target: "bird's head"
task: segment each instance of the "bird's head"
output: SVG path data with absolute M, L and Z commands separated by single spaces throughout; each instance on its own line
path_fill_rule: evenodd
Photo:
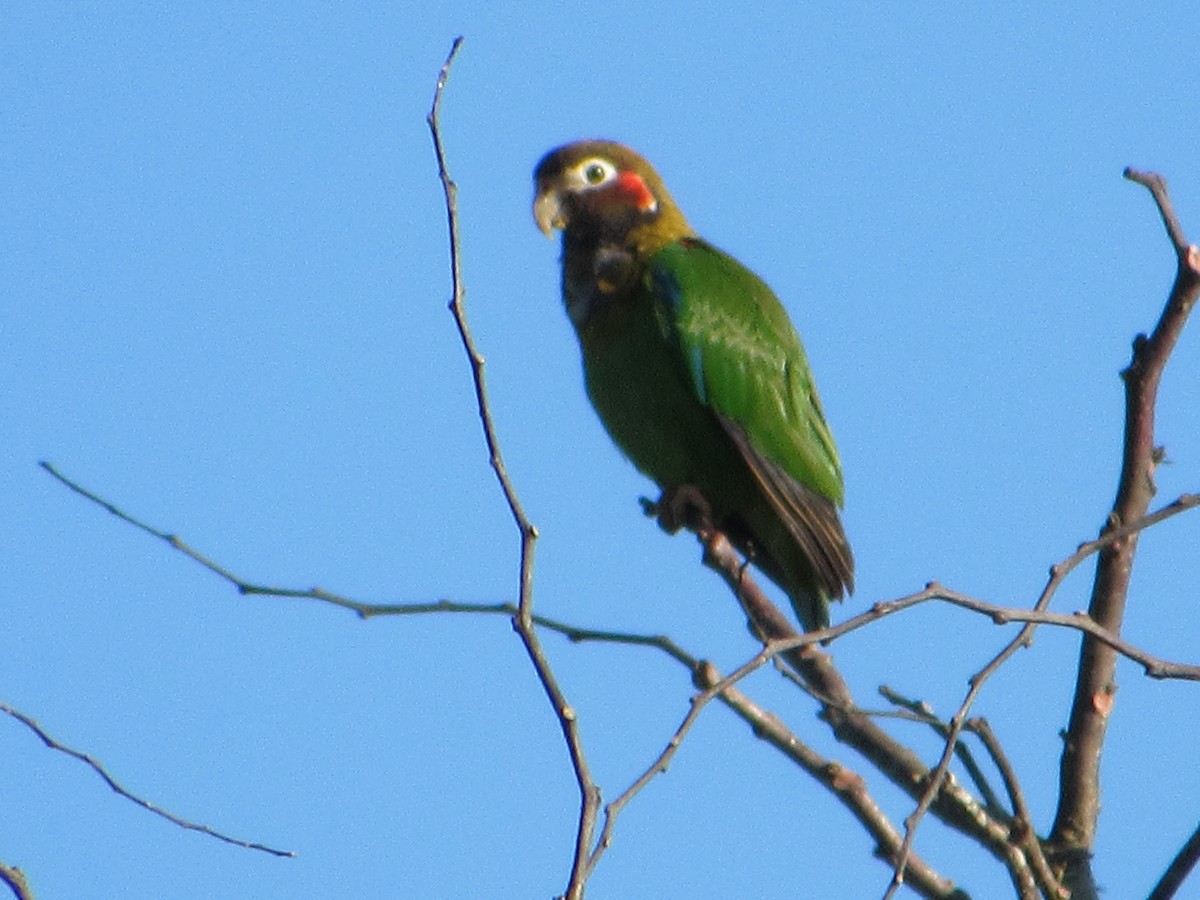
M 666 241 L 690 234 L 690 229 L 654 169 L 631 149 L 615 142 L 587 139 L 552 150 L 540 162 L 535 171 L 534 218 L 540 230 L 550 238 L 555 230 L 599 241 L 625 241 L 631 234 Z

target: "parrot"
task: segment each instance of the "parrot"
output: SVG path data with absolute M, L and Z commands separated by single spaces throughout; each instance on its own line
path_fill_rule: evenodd
M 838 513 L 845 499 L 841 465 L 798 333 L 774 292 L 752 271 L 696 234 L 650 164 L 629 147 L 608 140 L 582 140 L 550 150 L 535 167 L 533 217 L 547 238 L 561 231 L 561 297 L 580 346 L 586 392 L 604 427 L 623 454 L 663 492 L 657 508 L 663 528 L 677 531 L 681 524 L 666 513 L 671 500 L 683 497 L 786 594 L 806 632 L 829 626 L 829 602 L 853 591 L 854 559 Z

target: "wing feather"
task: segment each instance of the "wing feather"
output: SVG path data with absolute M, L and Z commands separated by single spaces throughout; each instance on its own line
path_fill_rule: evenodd
M 835 505 L 826 497 L 799 483 L 778 465 L 761 454 L 750 442 L 743 428 L 736 422 L 718 413 L 718 420 L 734 443 L 764 495 L 776 510 L 812 566 L 817 583 L 827 598 L 838 598 L 846 591 L 853 593 L 853 558 Z
M 783 307 L 769 287 L 736 260 L 697 238 L 672 243 L 656 254 L 649 269 L 655 294 L 670 306 L 666 313 L 698 399 L 714 412 L 766 497 L 811 563 L 817 582 L 828 597 L 842 596 L 843 588 L 853 588 L 853 560 L 837 512 L 843 497 L 843 480 L 835 446 L 812 380 L 803 346 Z

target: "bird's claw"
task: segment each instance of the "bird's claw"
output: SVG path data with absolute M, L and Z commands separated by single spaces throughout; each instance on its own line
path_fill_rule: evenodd
M 641 504 L 646 515 L 655 518 L 660 528 L 669 534 L 674 534 L 683 528 L 698 532 L 712 527 L 711 508 L 697 488 L 687 484 L 665 489 L 657 502 L 652 502 L 645 498 L 641 498 Z

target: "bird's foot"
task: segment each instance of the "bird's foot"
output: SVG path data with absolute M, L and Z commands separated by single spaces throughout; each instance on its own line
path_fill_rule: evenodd
M 669 534 L 674 534 L 683 528 L 698 532 L 712 528 L 711 508 L 698 489 L 694 486 L 685 484 L 673 488 L 665 489 L 657 502 L 652 502 L 645 498 L 640 499 L 646 515 L 655 518 L 660 528 Z

